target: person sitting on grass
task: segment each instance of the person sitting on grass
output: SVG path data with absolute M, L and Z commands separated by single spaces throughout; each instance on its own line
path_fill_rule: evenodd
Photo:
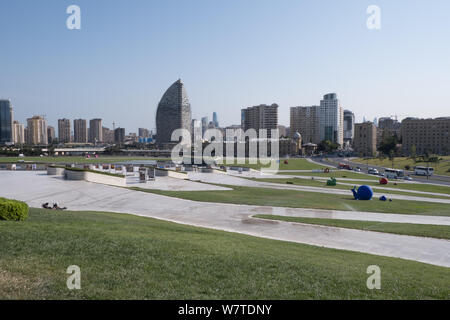
M 66 210 L 67 208 L 66 207 L 62 208 L 61 208 L 56 204 L 58 203 L 54 203 L 53 206 L 53 208 L 51 209 L 56 210 Z

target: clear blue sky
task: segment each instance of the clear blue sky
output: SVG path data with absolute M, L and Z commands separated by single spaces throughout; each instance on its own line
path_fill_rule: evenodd
M 185 83 L 192 107 L 193 117 L 198 119 L 217 110 L 221 125 L 239 124 L 241 108 L 263 103 L 279 103 L 280 124 L 289 125 L 289 106 L 318 104 L 324 93 L 336 92 L 344 107 L 354 111 L 358 120 L 395 114 L 425 117 L 450 116 L 450 1 L 442 0 L 225 0 L 0 0 L 0 97 L 11 99 L 14 106 L 15 118 L 21 122 L 35 114 L 46 114 L 51 125 L 59 118 L 103 118 L 106 126 L 111 127 L 113 122 L 134 133 L 138 127 L 153 128 L 157 104 L 166 89 L 180 77 Z M 66 8 L 72 4 L 80 5 L 82 15 L 82 30 L 66 29 Z M 366 8 L 372 4 L 380 6 L 382 13 L 382 28 L 378 31 L 368 30 Z

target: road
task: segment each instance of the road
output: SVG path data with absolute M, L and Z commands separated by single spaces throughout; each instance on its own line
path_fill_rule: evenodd
M 320 164 L 336 167 L 337 168 L 339 163 L 343 163 L 348 164 L 353 167 L 359 167 L 367 173 L 369 167 L 374 168 L 382 172 L 385 170 L 385 167 L 378 166 L 369 164 L 369 165 L 362 163 L 352 162 L 350 158 L 342 158 L 339 157 L 335 158 L 318 158 L 312 160 Z M 428 178 L 420 176 L 416 176 L 413 171 L 405 171 L 406 175 L 411 175 L 414 180 L 419 182 L 426 183 L 430 183 L 442 185 L 450 185 L 450 176 L 434 175 Z

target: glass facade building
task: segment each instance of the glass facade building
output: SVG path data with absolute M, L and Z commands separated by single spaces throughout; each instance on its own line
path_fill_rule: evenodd
M 13 138 L 12 123 L 13 125 L 12 109 L 11 102 L 8 100 L 0 100 L 0 144 L 11 143 L 13 142 Z

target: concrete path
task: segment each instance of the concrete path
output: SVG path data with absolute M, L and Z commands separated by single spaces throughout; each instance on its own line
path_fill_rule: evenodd
M 0 171 L 0 196 L 26 201 L 30 206 L 39 207 L 44 202 L 56 202 L 75 211 L 94 211 L 122 212 L 196 226 L 245 234 L 261 237 L 340 249 L 363 252 L 378 255 L 408 259 L 441 266 L 450 267 L 450 241 L 437 239 L 397 235 L 348 229 L 255 219 L 250 216 L 257 214 L 267 214 L 282 215 L 288 213 L 309 213 L 324 214 L 323 210 L 311 210 L 210 203 L 203 203 L 134 191 L 126 189 L 81 181 L 65 181 L 60 178 L 47 176 L 43 173 Z M 439 220 L 444 224 L 448 225 L 447 217 L 404 216 L 409 222 L 429 220 L 435 223 Z M 386 221 L 400 219 L 400 215 L 369 214 L 370 219 L 385 217 Z M 336 214 L 330 210 L 328 214 Z M 368 213 L 361 213 L 364 217 Z
M 232 190 L 232 189 L 214 185 L 187 180 L 179 179 L 171 177 L 158 177 L 153 181 L 148 181 L 145 183 L 141 183 L 138 176 L 127 176 L 127 187 L 137 187 L 147 189 L 152 189 L 170 191 L 213 191 L 222 190 L 220 191 Z

